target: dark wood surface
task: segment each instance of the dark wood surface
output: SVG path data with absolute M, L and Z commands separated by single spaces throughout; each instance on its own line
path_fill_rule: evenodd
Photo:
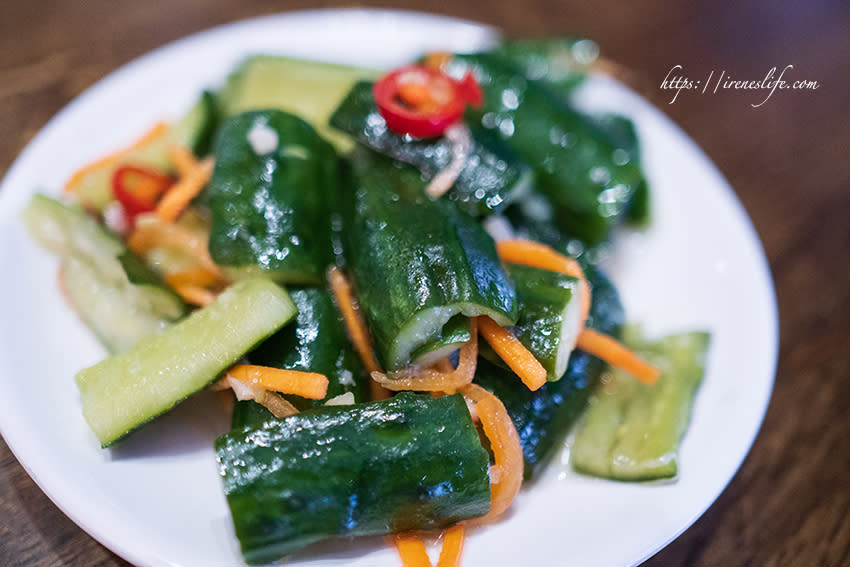
M 682 2 L 655 0 L 630 2 L 549 0 L 457 0 L 453 3 L 401 0 L 392 4 L 377 2 L 368 5 L 433 11 L 494 24 L 514 35 L 582 33 L 599 41 L 605 54 L 631 71 L 631 78 L 707 152 L 732 184 L 751 217 L 765 247 L 775 281 L 779 307 L 781 344 L 774 394 L 762 430 L 739 473 L 707 513 L 673 543 L 645 563 L 645 567 L 680 565 L 696 567 L 770 566 L 835 567 L 850 565 L 850 84 L 850 4 L 841 0 L 799 1 Z M 4 174 L 22 148 L 55 112 L 105 74 L 153 48 L 193 32 L 237 19 L 286 10 L 333 6 L 323 1 L 290 0 L 281 2 L 176 0 L 167 2 L 34 0 L 2 0 L 0 8 L 0 170 Z M 47 499 L 0 440 L 0 566 L 118 566 L 127 564 L 81 531 Z M 817 91 L 780 91 L 758 109 L 754 92 L 728 90 L 710 96 L 684 92 L 673 105 L 666 104 L 672 93 L 658 89 L 669 68 L 680 63 L 697 78 L 722 69 L 737 79 L 761 79 L 771 67 L 795 66 L 787 78 L 819 81 Z

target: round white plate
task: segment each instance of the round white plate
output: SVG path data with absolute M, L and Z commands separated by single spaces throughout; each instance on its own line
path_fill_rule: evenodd
M 61 111 L 21 154 L 0 186 L 0 364 L 0 431 L 20 462 L 49 497 L 84 530 L 127 560 L 139 566 L 229 566 L 242 564 L 214 460 L 213 439 L 227 429 L 227 417 L 205 396 L 196 397 L 145 428 L 112 451 L 101 450 L 82 418 L 73 375 L 106 354 L 61 298 L 56 285 L 56 261 L 29 241 L 18 215 L 36 190 L 56 195 L 72 170 L 131 141 L 158 119 L 175 119 L 188 109 L 202 88 L 219 86 L 230 70 L 247 54 L 269 53 L 386 67 L 407 62 L 428 49 L 468 51 L 494 41 L 496 31 L 477 24 L 421 14 L 367 10 L 296 12 L 241 22 L 204 32 L 154 51 L 108 76 Z M 633 484 L 610 482 L 576 475 L 556 460 L 540 481 L 520 494 L 509 517 L 499 524 L 470 534 L 462 565 L 543 565 L 620 566 L 640 563 L 674 538 L 703 513 L 725 487 L 744 458 L 758 430 L 770 396 L 777 352 L 777 318 L 773 286 L 759 240 L 729 185 L 701 151 L 658 110 L 617 83 L 594 79 L 584 92 L 589 106 L 615 110 L 634 118 L 643 143 L 646 169 L 653 189 L 654 225 L 645 233 L 620 236 L 608 267 L 621 291 L 630 320 L 643 322 L 651 333 L 703 328 L 713 332 L 707 374 L 696 401 L 692 423 L 682 447 L 680 479 L 668 484 Z M 376 537 L 358 542 L 316 546 L 292 559 L 295 564 L 397 566 L 399 558 Z

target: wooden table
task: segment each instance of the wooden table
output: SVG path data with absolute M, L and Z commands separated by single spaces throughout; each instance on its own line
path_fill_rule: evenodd
M 422 0 L 399 0 L 393 7 L 430 10 L 494 24 L 515 35 L 583 33 L 599 41 L 605 54 L 633 72 L 632 80 L 697 141 L 728 178 L 749 213 L 764 244 L 776 284 L 781 324 L 781 344 L 775 390 L 762 430 L 750 454 L 731 484 L 702 518 L 644 566 L 773 566 L 836 567 L 850 565 L 850 5 L 840 0 L 801 2 L 688 3 L 662 0 L 575 2 L 564 0 L 490 0 L 436 4 Z M 240 2 L 181 0 L 159 3 L 128 1 L 3 0 L 0 9 L 0 172 L 5 172 L 18 153 L 54 113 L 102 76 L 146 51 L 190 33 L 232 20 L 284 10 L 331 6 L 324 1 Z M 127 565 L 68 520 L 31 481 L 4 443 L 0 442 L 0 565 L 55 566 L 108 566 Z M 817 80 L 817 90 L 778 92 L 759 108 L 752 108 L 761 99 L 751 91 L 724 90 L 714 94 L 683 93 L 670 105 L 671 92 L 658 88 L 667 73 L 677 63 L 697 77 L 724 70 L 735 78 L 758 80 L 772 67 L 795 66 L 785 78 Z M 7 278 L 13 267 L 3 266 Z

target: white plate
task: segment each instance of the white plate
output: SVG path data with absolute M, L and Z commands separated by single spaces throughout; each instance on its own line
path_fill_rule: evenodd
M 214 461 L 213 438 L 227 428 L 226 417 L 201 395 L 134 435 L 116 451 L 101 451 L 82 418 L 73 374 L 103 357 L 104 352 L 63 301 L 56 287 L 56 261 L 29 241 L 18 215 L 36 189 L 56 194 L 73 169 L 132 140 L 157 119 L 179 117 L 204 87 L 216 86 L 245 54 L 274 53 L 386 67 L 406 62 L 428 49 L 469 50 L 495 40 L 494 29 L 471 23 L 421 14 L 364 10 L 295 13 L 246 21 L 205 32 L 163 47 L 108 76 L 61 111 L 28 146 L 9 171 L 0 190 L 0 369 L 0 430 L 11 449 L 36 482 L 61 509 L 92 536 L 134 564 L 146 566 L 221 566 L 242 564 Z M 520 495 L 508 520 L 470 535 L 463 562 L 466 567 L 493 565 L 545 565 L 618 566 L 636 564 L 664 546 L 700 516 L 725 487 L 744 458 L 758 430 L 770 396 L 777 352 L 777 314 L 769 271 L 756 234 L 728 184 L 701 151 L 672 122 L 645 101 L 613 82 L 598 80 L 589 85 L 588 105 L 624 112 L 636 121 L 654 194 L 654 225 L 646 233 L 621 237 L 609 267 L 622 293 L 631 320 L 643 321 L 652 333 L 705 327 L 713 333 L 708 369 L 682 449 L 680 479 L 667 484 L 626 484 L 581 477 L 556 461 L 538 483 Z M 364 542 L 317 547 L 295 559 L 313 565 L 398 565 L 397 556 L 375 537 Z

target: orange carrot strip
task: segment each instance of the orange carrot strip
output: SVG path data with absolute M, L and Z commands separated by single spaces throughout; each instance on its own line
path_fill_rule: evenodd
M 518 434 L 502 402 L 493 394 L 476 384 L 468 384 L 460 392 L 475 404 L 475 409 L 484 432 L 489 441 L 495 462 L 490 468 L 491 492 L 491 510 L 484 516 L 471 521 L 476 524 L 489 523 L 496 519 L 509 508 L 522 483 L 523 475 L 523 456 Z
M 651 384 L 657 380 L 661 371 L 651 365 L 613 338 L 592 329 L 586 328 L 579 334 L 576 346 L 580 349 L 601 359 L 613 366 L 621 369 L 631 374 L 636 378 L 644 383 Z
M 583 326 L 588 317 L 591 303 L 591 291 L 590 286 L 579 263 L 574 259 L 559 253 L 549 246 L 529 240 L 516 239 L 498 241 L 496 244 L 498 256 L 505 262 L 529 266 L 565 274 L 579 279 L 579 285 L 581 297 L 581 325 Z
M 374 372 L 381 372 L 372 348 L 368 329 L 360 313 L 359 308 L 353 295 L 350 284 L 343 274 L 335 265 L 328 270 L 328 278 L 331 290 L 334 295 L 347 329 L 349 337 L 358 353 L 365 368 L 370 375 Z M 376 400 L 389 398 L 389 392 L 373 380 L 370 383 L 372 398 Z
M 444 532 L 443 544 L 436 567 L 458 567 L 463 549 L 465 538 L 465 527 L 461 524 L 457 524 Z
M 403 567 L 431 567 L 431 562 L 428 556 L 424 541 L 417 535 L 405 533 L 406 534 L 394 534 L 393 539 L 402 562 Z
M 198 165 L 198 161 L 193 152 L 186 146 L 178 144 L 173 144 L 167 150 L 167 154 L 177 173 L 181 177 L 189 175 Z
M 65 186 L 65 191 L 74 191 L 82 182 L 84 178 L 94 171 L 116 165 L 126 153 L 150 142 L 166 134 L 169 128 L 168 124 L 162 122 L 158 122 L 147 132 L 140 138 L 128 147 L 110 154 L 84 166 L 72 174 Z
M 148 251 L 154 248 L 180 248 L 185 250 L 196 257 L 202 266 L 215 273 L 221 275 L 220 269 L 211 258 L 206 240 L 184 227 L 159 221 L 156 217 L 146 217 L 143 220 L 141 215 L 127 245 L 135 252 L 143 255 Z
M 215 293 L 201 286 L 186 283 L 175 285 L 169 284 L 183 299 L 187 303 L 198 306 L 203 306 L 208 305 L 216 299 Z
M 173 287 L 184 285 L 193 285 L 201 287 L 208 287 L 224 283 L 220 275 L 206 268 L 200 267 L 193 269 L 187 270 L 166 275 L 164 278 L 167 284 Z
M 156 212 L 159 218 L 164 222 L 173 223 L 191 202 L 203 189 L 208 183 L 212 175 L 214 164 L 212 158 L 208 158 L 198 163 L 188 174 L 183 177 L 164 194 L 157 205 Z
M 477 321 L 482 336 L 499 356 L 520 378 L 530 390 L 535 391 L 546 383 L 547 373 L 545 369 L 529 350 L 509 331 L 499 325 L 487 316 L 480 316 Z
M 451 367 L 446 358 L 437 363 L 443 370 L 413 366 L 398 372 L 391 373 L 391 378 L 382 372 L 372 372 L 372 379 L 391 391 L 399 391 L 403 390 L 422 391 L 438 391 L 452 393 L 472 382 L 477 365 L 478 349 L 477 319 L 472 319 L 470 327 L 471 331 L 471 340 L 460 349 L 460 357 L 458 367 L 445 372 L 446 364 Z
M 326 376 L 316 373 L 245 364 L 235 366 L 228 371 L 229 375 L 248 384 L 258 385 L 264 389 L 299 396 L 310 399 L 322 399 L 326 396 L 329 381 Z

